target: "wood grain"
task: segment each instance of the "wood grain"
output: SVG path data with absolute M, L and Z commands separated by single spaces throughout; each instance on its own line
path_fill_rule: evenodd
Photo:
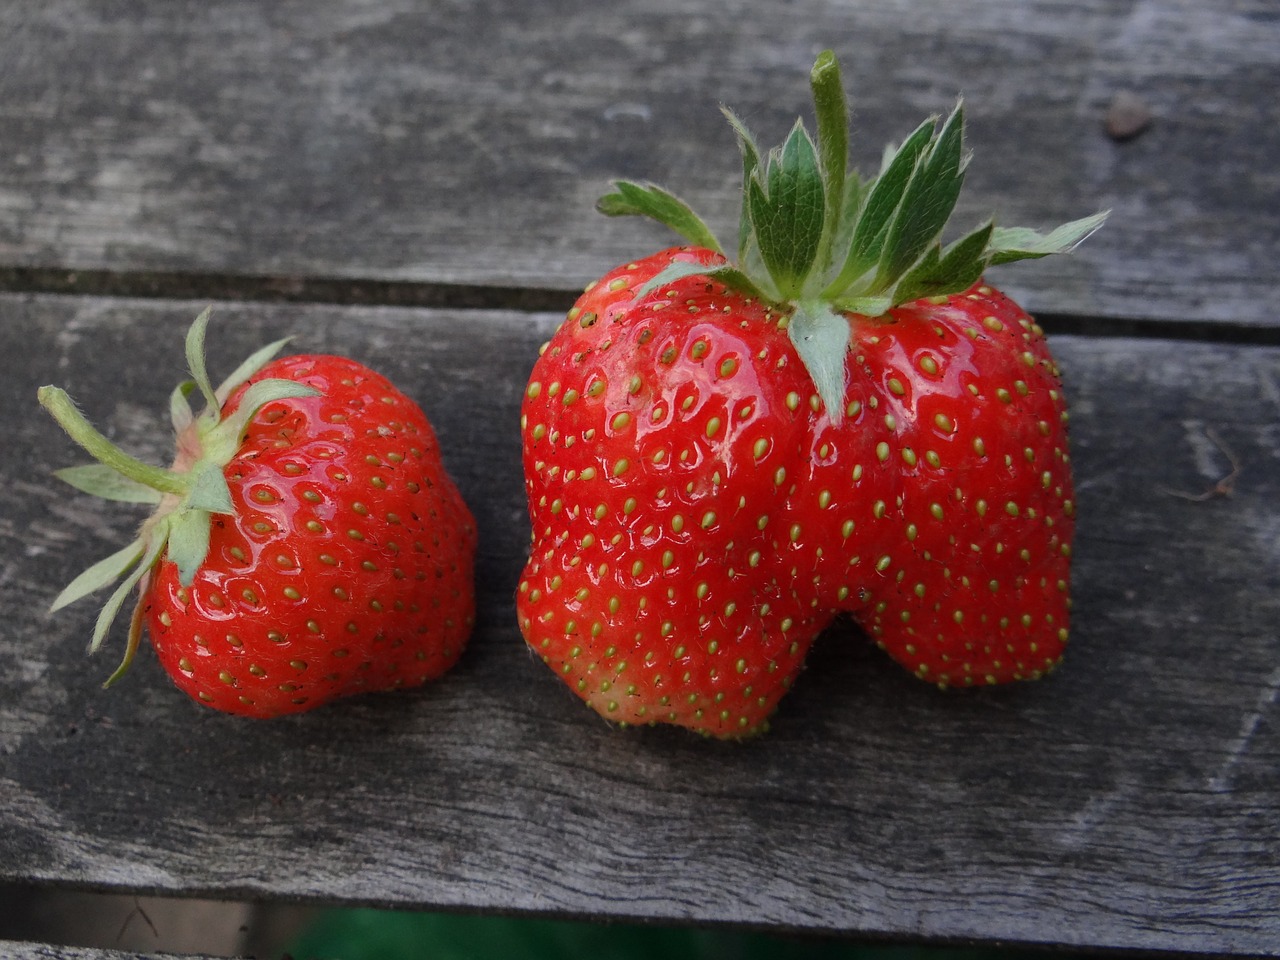
M 324 2 L 105 5 L 82 0 L 19 0 L 0 12 L 0 267 L 62 271 L 40 282 L 64 287 L 66 270 L 135 275 L 134 290 L 167 273 L 330 278 L 566 291 L 669 240 L 663 229 L 600 218 L 593 202 L 614 177 L 652 178 L 687 196 L 727 233 L 740 164 L 717 103 L 734 105 L 766 142 L 775 142 L 809 102 L 807 73 L 816 52 L 830 45 L 841 56 L 856 112 L 855 159 L 866 169 L 878 164 L 881 147 L 965 95 L 974 159 L 959 224 L 995 214 L 1001 223 L 1044 227 L 1109 207 L 1113 221 L 1073 257 L 1009 273 L 1010 291 L 1034 310 L 1103 317 L 1276 326 L 1271 301 L 1280 201 L 1272 171 L 1280 120 L 1280 19 L 1269 0 L 950 0 L 946 3 L 798 0 L 792 3 L 649 0 L 615 4 L 562 0 L 498 3 Z M 1148 130 L 1123 143 L 1106 136 L 1107 110 L 1120 95 L 1139 96 L 1152 117 Z
M 527 541 L 517 427 L 520 387 L 556 315 L 245 304 L 218 309 L 211 340 L 215 377 L 260 341 L 294 331 L 298 350 L 344 352 L 377 367 L 425 406 L 481 529 L 480 620 L 470 649 L 455 672 L 419 692 L 358 698 L 300 717 L 255 724 L 205 711 L 175 691 L 146 650 L 123 685 L 100 691 L 114 652 L 86 661 L 91 604 L 48 615 L 46 605 L 69 577 L 129 535 L 137 515 L 54 488 L 48 472 L 78 457 L 34 406 L 38 383 L 66 385 L 91 417 L 134 453 L 163 461 L 166 392 L 181 372 L 181 334 L 200 304 L 0 295 L 0 410 L 5 426 L 0 542 L 0 879 L 155 894 L 737 925 L 931 942 L 949 940 L 1275 955 L 1280 949 L 1280 635 L 1280 350 L 1181 342 L 1055 338 L 1070 393 L 1079 508 L 1073 648 L 1063 669 L 1042 683 L 975 694 L 942 694 L 906 675 L 847 627 L 824 636 L 766 737 L 740 746 L 708 742 L 675 730 L 611 730 L 524 650 L 510 603 Z M 1233 495 L 1189 501 L 1232 470 L 1227 450 L 1242 466 Z

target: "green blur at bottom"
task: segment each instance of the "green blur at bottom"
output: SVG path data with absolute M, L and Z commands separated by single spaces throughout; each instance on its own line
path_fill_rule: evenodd
M 1016 960 L 1045 956 L 1037 951 L 1002 951 L 892 946 L 867 946 L 826 939 L 792 938 L 724 930 L 431 914 L 399 913 L 369 909 L 327 911 L 290 945 L 287 953 L 296 960 L 417 960 L 653 960 L 913 960 Z M 1057 953 L 1054 960 L 1070 960 L 1066 954 Z

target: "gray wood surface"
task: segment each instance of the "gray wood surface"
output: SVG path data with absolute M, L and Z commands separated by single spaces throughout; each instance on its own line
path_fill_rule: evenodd
M 163 461 L 166 393 L 181 371 L 181 336 L 200 303 L 0 295 L 0 422 L 5 423 L 0 535 L 0 878 L 118 891 L 755 926 L 923 941 L 949 939 L 1274 955 L 1280 952 L 1280 443 L 1280 349 L 1189 342 L 1054 337 L 1070 391 L 1079 510 L 1073 645 L 1063 669 L 1039 685 L 946 695 L 909 677 L 847 627 L 824 636 L 766 738 L 740 745 L 708 742 L 677 730 L 611 730 L 524 650 L 510 602 L 528 538 L 519 468 L 518 399 L 537 347 L 559 318 L 551 314 L 247 304 L 219 307 L 210 341 L 215 376 L 261 340 L 294 331 L 298 350 L 344 352 L 381 369 L 426 408 L 481 530 L 479 627 L 456 671 L 421 691 L 355 699 L 303 716 L 253 724 L 201 709 L 172 688 L 146 650 L 121 686 L 99 690 L 118 649 L 87 661 L 90 604 L 47 615 L 47 604 L 72 574 L 130 534 L 137 514 L 58 489 L 48 472 L 79 458 L 34 404 L 38 383 L 65 384 L 94 419 L 133 452 Z M 1232 457 L 1242 466 L 1233 495 L 1190 501 L 1232 470 Z
M 1043 227 L 1111 206 L 1114 220 L 1072 259 L 1021 267 L 1005 284 L 1033 310 L 1093 317 L 1277 326 L 1271 300 L 1280 226 L 1274 131 L 1280 127 L 1280 20 L 1273 0 L 890 0 L 798 0 L 788 3 L 705 0 L 419 2 L 415 0 L 103 4 L 85 0 L 18 0 L 0 9 L 0 287 L 144 290 L 158 273 L 193 277 L 268 276 L 274 289 L 314 277 L 465 286 L 491 304 L 497 291 L 576 289 L 610 266 L 661 245 L 662 229 L 606 221 L 593 212 L 594 199 L 618 176 L 655 179 L 686 195 L 727 232 L 738 172 L 736 149 L 716 103 L 734 105 L 768 143 L 777 141 L 808 103 L 807 71 L 817 51 L 830 45 L 841 56 L 856 109 L 857 161 L 874 168 L 882 146 L 965 95 L 975 158 L 960 218 Z M 1120 143 L 1104 129 L 1114 100 L 1136 96 L 1152 119 L 1140 135 Z
M 180 956 L 192 960 L 201 960 L 200 956 L 193 954 L 150 953 L 144 954 L 133 951 L 110 949 L 54 945 L 39 943 L 0 940 L 0 957 L 4 960 L 132 960 L 147 960 L 147 958 L 175 960 Z

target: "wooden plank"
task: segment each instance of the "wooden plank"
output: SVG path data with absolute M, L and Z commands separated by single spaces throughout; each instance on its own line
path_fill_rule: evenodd
M 1033 310 L 1106 317 L 1277 325 L 1270 303 L 1279 235 L 1272 159 L 1280 149 L 1280 22 L 1269 0 L 1078 0 L 986 0 L 778 3 L 713 0 L 451 4 L 312 2 L 267 5 L 221 0 L 193 7 L 152 4 L 102 6 L 85 0 L 23 0 L 0 9 L 0 265 L 9 290 L 67 285 L 62 271 L 268 275 L 567 290 L 667 242 L 667 232 L 596 216 L 592 203 L 615 176 L 655 179 L 686 195 L 728 233 L 738 172 L 735 145 L 716 103 L 730 103 L 771 143 L 808 104 L 807 72 L 817 51 L 831 45 L 841 56 L 856 109 L 856 161 L 873 169 L 883 146 L 965 94 L 975 160 L 960 217 L 962 225 L 994 213 L 1006 223 L 1046 226 L 1111 206 L 1114 221 L 1068 261 L 1021 267 L 1005 285 Z M 1149 130 L 1121 144 L 1103 130 L 1109 106 L 1122 93 L 1139 97 L 1153 117 Z
M 149 957 L 158 960 L 169 958 L 175 960 L 179 957 L 201 960 L 199 956 L 194 954 L 154 953 L 145 954 L 133 951 L 110 949 L 0 940 L 0 956 L 8 960 L 145 960 Z M 206 955 L 206 960 L 212 960 L 212 956 Z
M 4 499 L 0 519 L 0 879 L 147 893 L 739 925 L 924 941 L 951 939 L 1274 955 L 1280 947 L 1280 636 L 1280 350 L 1188 342 L 1056 338 L 1072 397 L 1079 512 L 1075 639 L 1065 667 L 1046 682 L 974 694 L 942 694 L 906 675 L 848 628 L 823 637 L 767 736 L 742 746 L 709 742 L 677 730 L 615 731 L 596 718 L 523 648 L 511 601 L 528 538 L 519 463 L 518 402 L 535 350 L 559 318 L 546 314 L 248 305 L 220 307 L 212 340 L 215 376 L 255 344 L 294 330 L 299 349 L 348 353 L 379 368 L 425 405 L 480 526 L 479 622 L 471 647 L 453 674 L 420 691 L 355 699 L 303 716 L 255 725 L 198 708 L 163 679 L 147 650 L 122 686 L 98 689 L 114 661 L 82 656 L 94 613 L 86 604 L 49 617 L 46 605 L 69 576 L 130 534 L 137 515 L 55 489 L 48 472 L 78 458 L 34 406 L 39 382 L 65 384 L 88 413 L 134 453 L 163 461 L 166 394 L 181 365 L 179 339 L 197 304 L 44 297 L 0 297 Z M 1231 470 L 1226 449 L 1243 464 L 1234 495 L 1193 502 L 1165 491 L 1201 492 Z

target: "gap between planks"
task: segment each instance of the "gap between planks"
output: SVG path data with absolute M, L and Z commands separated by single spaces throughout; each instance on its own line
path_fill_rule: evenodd
M 0 268 L 0 294 L 40 294 L 124 298 L 320 304 L 337 306 L 435 308 L 558 312 L 568 310 L 581 291 L 564 289 L 387 280 L 360 277 L 342 278 L 288 275 L 258 275 L 191 272 L 128 272 L 11 266 Z M 1054 311 L 1034 311 L 1041 325 L 1055 334 L 1107 338 L 1130 338 L 1196 341 L 1249 346 L 1280 346 L 1280 326 L 1190 320 L 1105 317 Z

